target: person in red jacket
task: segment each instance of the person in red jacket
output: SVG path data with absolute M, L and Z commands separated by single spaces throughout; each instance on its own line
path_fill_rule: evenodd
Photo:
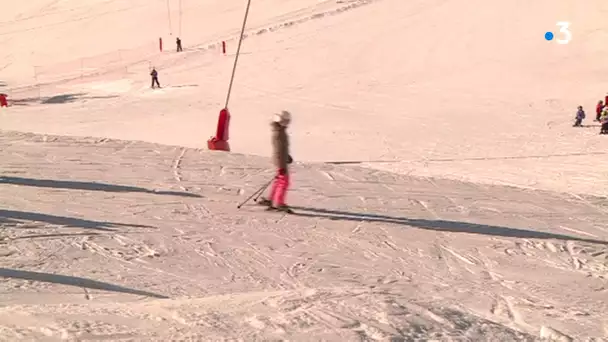
M 604 106 L 603 101 L 600 100 L 597 105 L 596 108 L 596 121 L 600 122 L 600 116 L 601 118 L 603 108 Z

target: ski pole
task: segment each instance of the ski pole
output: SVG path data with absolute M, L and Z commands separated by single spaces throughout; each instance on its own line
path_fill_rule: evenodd
M 259 198 L 272 182 L 275 178 L 273 177 L 272 179 L 257 191 L 257 196 L 255 196 L 254 200 L 257 204 L 257 202 Z
M 261 187 L 255 192 L 246 199 L 236 207 L 239 209 L 245 204 L 251 200 L 252 198 L 256 197 L 256 201 L 266 188 L 268 188 L 268 187 L 274 179 L 275 178 L 273 178 Z M 257 198 L 256 196 L 257 194 Z
M 254 201 L 255 202 L 257 203 L 259 198 L 260 198 L 263 193 L 268 187 L 272 181 L 272 180 L 268 183 L 262 188 L 258 190 L 257 196 L 255 196 Z

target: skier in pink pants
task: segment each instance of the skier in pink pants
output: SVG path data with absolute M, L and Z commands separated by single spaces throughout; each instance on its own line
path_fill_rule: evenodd
M 289 153 L 289 139 L 286 130 L 291 121 L 291 115 L 287 110 L 280 113 L 275 114 L 271 125 L 272 129 L 273 161 L 277 170 L 277 174 L 271 188 L 269 198 L 262 198 L 259 203 L 268 206 L 268 210 L 276 210 L 291 213 L 291 209 L 285 203 L 286 194 L 290 184 L 290 180 L 288 166 L 293 161 Z

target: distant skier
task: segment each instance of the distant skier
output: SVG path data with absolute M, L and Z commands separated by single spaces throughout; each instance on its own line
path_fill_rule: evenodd
M 602 114 L 602 111 L 604 107 L 603 101 L 601 100 L 600 100 L 597 105 L 596 108 L 596 121 L 600 122 L 600 118 Z
M 582 126 L 582 122 L 585 117 L 585 113 L 582 106 L 578 106 L 578 110 L 576 114 L 575 121 L 573 127 L 580 127 Z
M 158 80 L 158 73 L 154 67 L 153 67 L 151 72 L 150 75 L 152 77 L 152 81 L 151 88 L 155 89 L 155 84 L 159 87 L 157 88 L 161 88 L 161 87 Z
M 183 51 L 182 46 L 181 39 L 178 37 L 176 38 L 177 52 L 179 52 Z
M 290 178 L 288 169 L 288 165 L 294 161 L 289 153 L 289 139 L 286 130 L 291 122 L 291 115 L 287 110 L 280 113 L 275 114 L 271 126 L 272 132 L 273 160 L 277 169 L 277 173 L 270 191 L 269 198 L 262 198 L 258 203 L 268 206 L 268 210 L 275 210 L 292 213 L 291 209 L 285 204 L 285 199 L 288 188 L 290 184 Z

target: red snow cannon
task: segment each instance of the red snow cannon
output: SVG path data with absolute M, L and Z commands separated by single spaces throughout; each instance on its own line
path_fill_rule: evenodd
M 223 108 L 220 112 L 218 120 L 217 129 L 215 137 L 210 138 L 207 142 L 209 150 L 214 150 L 230 152 L 230 147 L 228 142 L 229 136 L 229 132 L 230 114 L 227 108 Z

